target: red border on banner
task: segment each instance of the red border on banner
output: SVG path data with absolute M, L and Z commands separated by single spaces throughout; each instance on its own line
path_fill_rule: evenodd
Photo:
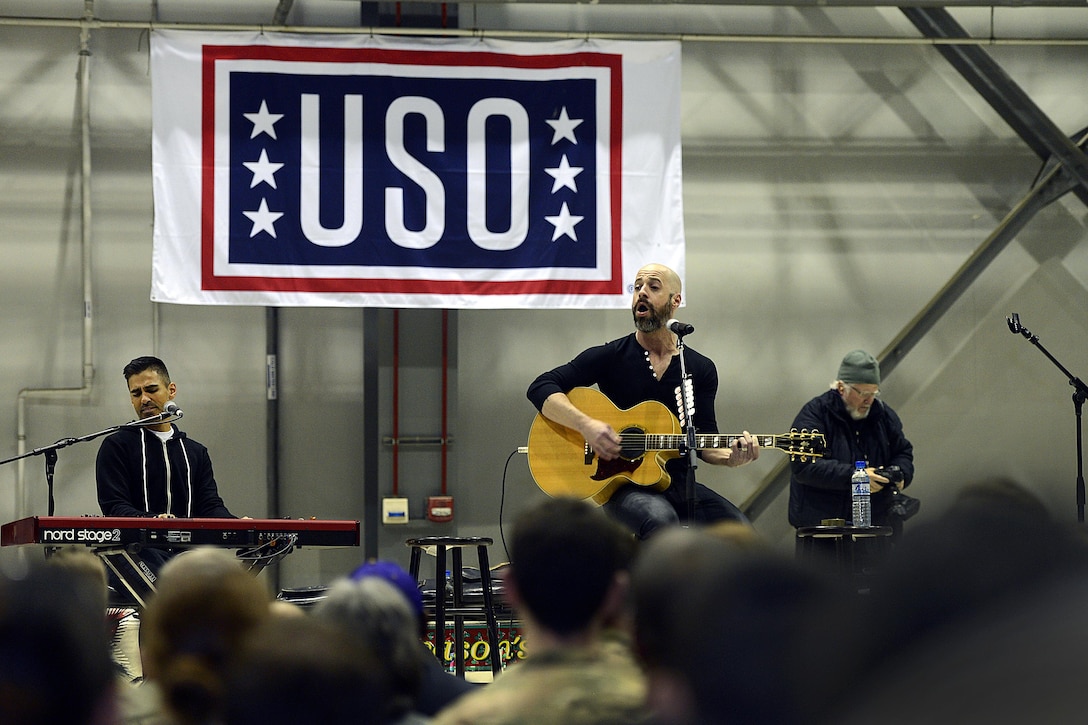
M 584 52 L 550 55 L 518 55 L 470 51 L 427 51 L 363 48 L 295 47 L 275 46 L 224 46 L 204 45 L 203 50 L 202 130 L 203 138 L 201 206 L 201 286 L 202 290 L 334 293 L 386 293 L 487 296 L 494 295 L 555 294 L 572 295 L 614 295 L 623 293 L 621 201 L 622 189 L 622 57 L 614 54 Z M 214 213 L 215 131 L 215 63 L 226 60 L 286 60 L 298 62 L 369 62 L 400 65 L 471 65 L 539 69 L 588 66 L 605 67 L 611 71 L 610 106 L 610 157 L 611 271 L 608 280 L 547 280 L 483 281 L 373 278 L 217 276 L 214 269 L 215 226 Z

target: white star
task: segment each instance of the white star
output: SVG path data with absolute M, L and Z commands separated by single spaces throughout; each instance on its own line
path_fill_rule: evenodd
M 277 188 L 274 176 L 275 173 L 285 165 L 281 163 L 270 162 L 265 149 L 262 149 L 259 160 L 255 162 L 243 162 L 243 165 L 253 173 L 253 178 L 251 182 L 250 189 L 263 182 L 269 184 L 273 189 Z
M 276 238 L 274 223 L 285 214 L 278 212 L 273 212 L 268 209 L 266 200 L 263 198 L 257 211 L 243 211 L 243 214 L 253 222 L 253 226 L 250 235 L 251 238 L 255 236 L 261 231 L 265 231 L 275 238 Z
M 584 219 L 584 217 L 571 214 L 565 201 L 562 205 L 559 215 L 555 216 L 545 216 L 545 219 L 555 227 L 551 241 L 555 241 L 561 236 L 565 235 L 570 237 L 574 241 L 578 241 L 574 227 Z
M 283 117 L 283 114 L 273 114 L 269 113 L 266 102 L 262 100 L 259 112 L 255 113 L 244 113 L 245 118 L 254 124 L 250 139 L 257 137 L 261 132 L 266 133 L 273 139 L 277 138 L 274 127 L 274 124 Z
M 570 167 L 566 154 L 564 154 L 558 167 L 552 168 L 545 168 L 545 171 L 554 178 L 553 186 L 551 190 L 553 194 L 560 189 L 566 187 L 577 193 L 575 177 L 583 171 L 583 167 Z
M 555 120 L 545 120 L 552 127 L 554 132 L 551 144 L 554 145 L 562 138 L 567 138 L 574 144 L 578 144 L 574 134 L 574 129 L 584 121 L 581 119 L 569 119 L 566 107 L 564 106 L 561 110 L 559 118 Z

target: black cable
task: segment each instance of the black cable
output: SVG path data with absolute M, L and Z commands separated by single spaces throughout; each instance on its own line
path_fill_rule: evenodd
M 245 549 L 241 549 L 236 552 L 236 558 L 248 564 L 247 568 L 251 571 L 255 569 L 259 572 L 269 565 L 279 562 L 295 549 L 298 538 L 297 534 L 291 534 L 284 537 L 277 537 L 255 547 Z
M 503 474 L 501 484 L 499 522 L 499 535 L 503 546 L 506 559 L 508 562 L 510 557 L 505 538 L 503 527 L 503 517 L 506 488 L 506 481 L 509 464 L 514 457 L 520 453 L 519 449 L 515 449 L 508 457 L 504 466 Z

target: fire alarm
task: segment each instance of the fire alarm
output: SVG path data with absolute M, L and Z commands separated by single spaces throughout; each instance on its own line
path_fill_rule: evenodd
M 431 496 L 427 498 L 427 511 L 426 515 L 427 519 L 433 522 L 448 522 L 452 520 L 453 516 L 453 496 Z

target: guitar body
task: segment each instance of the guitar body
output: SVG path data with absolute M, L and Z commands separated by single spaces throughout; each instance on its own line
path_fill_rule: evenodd
M 664 468 L 668 460 L 679 457 L 679 449 L 688 445 L 678 420 L 666 406 L 656 401 L 646 401 L 626 410 L 620 410 L 605 395 L 592 388 L 575 388 L 568 393 L 571 402 L 589 416 L 609 423 L 621 437 L 621 455 L 610 462 L 598 459 L 579 432 L 556 423 L 538 414 L 530 429 L 528 453 L 530 471 L 539 488 L 553 497 L 591 498 L 599 504 L 604 504 L 619 487 L 628 483 L 660 491 L 669 488 L 671 478 Z M 787 453 L 791 460 L 805 462 L 822 457 L 825 449 L 825 437 L 817 431 L 794 429 L 783 435 L 752 435 L 761 449 L 774 448 Z M 694 447 L 698 450 L 729 448 L 742 436 L 712 433 L 694 435 Z
M 538 414 L 529 430 L 528 461 L 531 473 L 538 486 L 546 493 L 554 497 L 592 498 L 597 503 L 605 503 L 619 487 L 628 482 L 663 492 L 671 483 L 671 479 L 664 469 L 665 461 L 679 456 L 678 450 L 647 451 L 641 446 L 624 449 L 619 458 L 609 461 L 598 459 L 579 432 L 556 423 Z M 574 405 L 591 417 L 606 421 L 623 437 L 625 433 L 681 434 L 680 422 L 664 405 L 656 401 L 646 401 L 626 410 L 620 410 L 603 394 L 592 388 L 575 388 L 567 394 Z

